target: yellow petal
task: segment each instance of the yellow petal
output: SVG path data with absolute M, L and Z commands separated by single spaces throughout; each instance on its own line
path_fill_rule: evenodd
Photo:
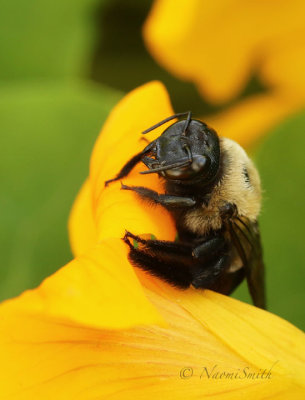
M 18 306 L 18 300 L 0 305 L 0 335 L 1 373 L 0 386 L 1 398 L 10 400 L 73 399 L 81 400 L 110 398 L 116 400 L 149 399 L 195 399 L 209 397 L 222 400 L 235 399 L 302 399 L 304 395 L 304 334 L 286 322 L 266 312 L 221 295 L 206 291 L 204 295 L 194 290 L 191 294 L 171 288 L 159 281 L 147 280 L 146 294 L 169 324 L 168 328 L 153 326 L 139 327 L 127 330 L 101 330 L 51 318 L 24 310 Z
M 289 2 L 282 0 L 261 1 L 225 0 L 215 2 L 204 0 L 156 0 L 144 27 L 144 38 L 149 49 L 156 59 L 172 73 L 182 79 L 194 82 L 202 94 L 207 97 L 210 101 L 221 102 L 234 98 L 243 88 L 254 70 L 263 71 L 265 63 L 274 65 L 271 74 L 275 73 L 279 87 L 293 79 L 297 81 L 305 76 L 297 63 L 290 63 L 289 70 L 293 73 L 287 78 L 281 71 L 281 63 L 272 61 L 274 56 L 276 61 L 283 61 L 283 72 L 290 61 L 290 49 L 294 49 L 296 42 L 301 43 L 305 34 L 305 24 L 304 20 L 305 4 L 303 0 L 293 0 Z M 302 65 L 305 58 L 304 51 L 297 53 Z M 280 55 L 282 50 L 286 56 L 281 59 Z M 267 70 L 264 75 L 267 81 Z
M 90 178 L 86 181 L 77 198 L 70 217 L 69 226 L 71 246 L 75 255 L 86 255 L 88 249 L 105 239 L 110 238 L 122 239 L 127 229 L 136 234 L 154 234 L 157 238 L 171 240 L 175 238 L 176 230 L 172 218 L 167 211 L 160 207 L 152 207 L 139 200 L 133 192 L 120 190 L 120 182 L 112 183 L 105 189 L 104 182 L 108 179 L 114 177 L 124 164 L 136 153 L 144 148 L 147 144 L 140 133 L 145 129 L 173 113 L 169 101 L 168 95 L 163 85 L 158 82 L 154 82 L 143 86 L 127 95 L 116 107 L 106 122 L 95 145 L 91 161 Z M 128 281 L 128 289 L 130 293 L 136 293 L 145 310 L 147 300 L 143 296 L 140 285 L 133 274 L 134 267 L 129 264 L 127 257 L 128 250 L 126 245 L 119 241 L 121 247 L 125 246 L 125 253 L 119 253 L 124 258 L 122 263 L 119 258 L 104 257 L 108 269 L 116 272 L 116 277 L 125 276 L 127 268 L 134 279 Z M 136 185 L 147 185 L 161 193 L 162 187 L 158 177 L 152 175 L 144 177 L 137 172 L 144 167 L 139 164 L 130 175 L 124 179 L 124 183 Z M 117 299 L 118 293 L 115 280 L 107 283 L 109 300 L 113 299 L 114 303 L 122 301 L 123 294 L 119 294 L 120 300 Z M 105 323 L 114 328 L 122 323 L 118 313 L 110 313 L 113 317 L 103 315 Z M 152 140 L 161 134 L 160 129 L 147 135 L 147 140 Z M 148 319 L 155 319 L 155 314 L 147 315 Z M 135 324 L 136 319 L 130 319 L 130 326 Z M 126 313 L 126 322 L 129 319 Z
M 169 124 L 165 124 L 160 128 L 144 136 L 140 132 L 174 113 L 173 112 L 167 92 L 163 85 L 158 82 L 152 82 L 132 91 L 119 102 L 112 112 L 104 125 L 95 145 L 91 159 L 90 177 L 84 185 L 76 200 L 71 213 L 69 223 L 69 231 L 72 250 L 75 255 L 81 254 L 96 243 L 105 238 L 123 238 L 126 229 L 137 234 L 153 233 L 158 239 L 173 240 L 176 234 L 176 230 L 171 216 L 160 206 L 153 207 L 146 205 L 132 192 L 120 190 L 121 182 L 114 182 L 105 189 L 104 182 L 115 176 L 126 162 L 134 155 L 145 147 L 148 142 L 157 138 Z M 159 179 L 156 175 L 141 176 L 138 171 L 146 169 L 143 165 L 138 165 L 133 170 L 123 181 L 127 184 L 138 185 L 146 185 L 159 192 L 164 191 Z
M 92 192 L 89 179 L 87 179 L 78 194 L 73 206 L 69 219 L 69 235 L 71 248 L 74 255 L 77 256 L 84 253 L 91 247 L 98 242 L 96 226 L 93 218 L 92 199 Z
M 114 109 L 107 120 L 95 145 L 91 159 L 90 174 L 90 183 L 92 188 L 93 204 L 93 213 L 99 240 L 109 237 L 122 238 L 126 229 L 136 234 L 147 233 L 152 233 L 160 239 L 175 239 L 175 228 L 171 216 L 160 206 L 152 207 L 144 206 L 134 193 L 120 190 L 121 182 L 112 183 L 106 189 L 104 185 L 106 180 L 113 178 L 127 161 L 146 146 L 148 142 L 158 137 L 168 124 L 144 136 L 140 132 L 173 114 L 168 95 L 163 85 L 158 82 L 152 82 L 137 89 L 128 94 Z M 145 185 L 159 192 L 163 190 L 158 177 L 154 175 L 146 176 L 139 175 L 139 171 L 147 168 L 142 165 L 137 166 L 127 177 L 121 180 L 126 184 Z
M 162 323 L 162 319 L 148 301 L 139 283 L 133 270 L 127 260 L 127 249 L 121 240 L 108 240 L 75 259 L 48 278 L 36 289 L 27 291 L 17 298 L 6 302 L 6 307 L 13 311 L 33 313 L 44 318 L 54 318 L 67 323 L 75 323 L 91 327 L 106 328 L 127 328 L 138 324 L 157 323 Z

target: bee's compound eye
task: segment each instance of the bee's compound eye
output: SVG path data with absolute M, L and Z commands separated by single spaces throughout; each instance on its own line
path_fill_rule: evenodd
M 193 156 L 193 160 L 191 164 L 183 167 L 169 169 L 165 171 L 166 178 L 171 179 L 188 180 L 192 179 L 198 174 L 200 174 L 208 170 L 210 166 L 211 162 L 209 157 L 199 155 L 197 156 Z
M 184 167 L 182 168 L 177 168 L 166 170 L 165 173 L 166 178 L 171 179 L 188 179 L 190 174 L 189 171 L 190 171 L 189 167 Z
M 199 172 L 209 167 L 210 163 L 210 159 L 209 158 L 205 156 L 199 155 L 200 156 L 195 156 L 193 157 L 193 161 L 191 165 L 191 169 L 192 168 L 194 172 Z

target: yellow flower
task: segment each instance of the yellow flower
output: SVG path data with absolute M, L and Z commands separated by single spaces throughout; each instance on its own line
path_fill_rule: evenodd
M 284 117 L 301 108 L 305 103 L 305 18 L 305 2 L 301 0 L 293 0 L 289 2 L 282 0 L 257 1 L 231 0 L 212 1 L 204 0 L 155 0 L 153 7 L 144 27 L 144 38 L 149 49 L 158 62 L 180 79 L 193 82 L 197 85 L 199 91 L 206 100 L 213 103 L 222 103 L 237 98 L 255 72 L 266 89 L 264 93 L 253 95 L 221 112 L 211 119 L 205 118 L 224 136 L 241 139 L 242 144 L 247 145 L 254 141 L 265 131 Z
M 104 189 L 104 181 L 115 174 L 123 163 L 143 146 L 140 131 L 173 113 L 164 87 L 157 81 L 133 91 L 120 102 L 110 115 L 96 143 L 91 160 L 90 174 L 75 203 L 70 221 L 71 244 L 76 258 L 42 283 L 37 289 L 27 291 L 17 298 L 4 302 L 0 307 L 0 348 L 1 360 L 0 387 L 1 399 L 54 399 L 61 400 L 78 399 L 203 399 L 211 396 L 216 399 L 289 399 L 302 399 L 305 393 L 304 382 L 305 335 L 287 322 L 267 312 L 210 291 L 179 290 L 131 266 L 127 260 L 128 247 L 120 240 L 126 228 L 136 233 L 154 233 L 158 238 L 171 239 L 175 236 L 174 225 L 169 215 L 160 208 L 151 209 L 139 201 L 134 194 L 120 190 L 120 183 L 115 183 Z M 138 175 L 140 166 L 131 173 L 126 182 L 149 184 L 153 188 L 160 190 L 158 178 Z M 150 140 L 161 132 L 150 133 Z

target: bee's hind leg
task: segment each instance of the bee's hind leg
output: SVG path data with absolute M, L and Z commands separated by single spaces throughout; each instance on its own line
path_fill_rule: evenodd
M 127 243 L 130 249 L 129 258 L 132 264 L 153 275 L 158 277 L 172 285 L 183 289 L 188 288 L 191 284 L 193 279 L 192 268 L 193 258 L 191 254 L 192 250 L 191 246 L 169 241 L 151 240 L 145 240 L 138 236 L 134 235 L 127 231 L 123 239 L 125 243 Z
M 146 240 L 127 231 L 123 239 L 128 245 L 130 249 L 129 256 L 130 261 L 136 266 L 150 273 L 179 288 L 187 288 L 192 285 L 196 288 L 216 290 L 221 293 L 228 294 L 233 290 L 240 281 L 231 273 L 228 277 L 227 270 L 230 265 L 231 257 L 227 243 L 222 236 L 217 236 L 203 242 L 195 247 L 188 243 L 157 240 Z M 233 281 L 226 285 L 229 280 Z

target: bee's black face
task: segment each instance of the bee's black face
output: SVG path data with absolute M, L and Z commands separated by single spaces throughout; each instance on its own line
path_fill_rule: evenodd
M 199 180 L 203 183 L 209 183 L 215 176 L 218 170 L 219 164 L 219 140 L 217 134 L 205 124 L 200 121 L 195 120 L 191 120 L 186 132 L 184 134 L 185 120 L 173 124 L 157 139 L 155 148 L 153 153 L 157 162 L 157 166 L 162 169 L 158 173 L 167 179 L 171 180 L 180 181 L 185 184 L 192 183 Z

